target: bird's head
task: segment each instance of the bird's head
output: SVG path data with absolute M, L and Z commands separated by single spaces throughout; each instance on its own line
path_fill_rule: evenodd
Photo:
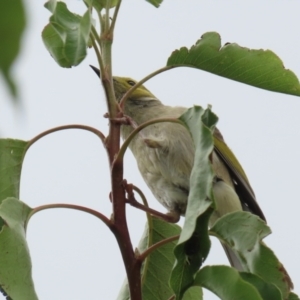
M 118 77 L 114 76 L 113 79 L 114 88 L 115 92 L 116 99 L 119 101 L 126 92 L 136 84 L 136 81 L 130 78 L 126 77 Z M 129 99 L 132 101 L 144 101 L 156 99 L 156 97 L 144 86 L 142 85 L 138 87 L 130 94 Z
M 117 101 L 120 101 L 123 95 L 131 88 L 136 84 L 136 81 L 130 78 L 126 77 L 120 77 L 114 76 L 113 78 L 113 82 L 115 94 Z M 149 101 L 154 100 L 158 101 L 157 99 L 145 86 L 141 85 L 132 92 L 128 98 L 129 102 L 136 105 L 146 103 L 146 101 Z M 91 67 L 100 78 L 100 70 L 92 66 Z

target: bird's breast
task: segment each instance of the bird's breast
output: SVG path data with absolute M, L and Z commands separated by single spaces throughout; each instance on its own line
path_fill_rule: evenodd
M 194 147 L 190 136 L 186 129 L 181 125 L 177 124 L 166 123 L 160 126 L 163 123 L 150 126 L 140 132 L 131 142 L 130 147 L 136 159 L 140 173 L 148 186 L 158 201 L 170 211 L 178 211 L 182 216 L 185 212 L 189 190 L 189 180 L 194 158 Z

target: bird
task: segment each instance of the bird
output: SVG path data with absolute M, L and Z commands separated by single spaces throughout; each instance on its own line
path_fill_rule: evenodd
M 141 133 L 134 137 L 129 146 L 137 162 L 138 168 L 144 180 L 156 199 L 174 216 L 185 216 L 189 191 L 189 181 L 194 159 L 195 150 L 192 138 L 187 129 L 179 123 L 163 122 L 153 124 L 142 129 Z M 256 200 L 254 192 L 242 167 L 233 153 L 227 145 L 219 129 L 215 128 L 213 133 L 214 143 L 214 149 L 212 153 L 212 168 L 214 172 L 213 190 L 216 207 L 210 218 L 209 224 L 210 228 L 221 217 L 229 213 L 237 211 L 248 211 L 259 217 L 266 222 L 266 219 Z M 131 93 L 125 102 L 124 109 L 124 114 L 129 117 L 138 125 L 157 118 L 178 118 L 188 109 L 184 107 L 164 105 L 161 101 L 144 86 L 140 85 Z M 128 77 L 113 77 L 113 82 L 116 99 L 120 101 L 124 94 L 138 82 Z M 226 245 L 222 244 L 231 265 L 240 271 L 244 270 L 235 252 Z M 122 137 L 125 141 L 134 129 L 132 126 L 122 125 L 121 130 Z M 99 77 L 101 72 L 96 68 L 91 66 Z

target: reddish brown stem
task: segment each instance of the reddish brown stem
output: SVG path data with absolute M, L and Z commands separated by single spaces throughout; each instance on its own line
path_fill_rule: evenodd
M 176 212 L 170 212 L 166 214 L 153 209 L 138 202 L 135 198 L 133 191 L 134 187 L 136 189 L 132 184 L 127 184 L 126 181 L 123 181 L 124 189 L 125 187 L 128 196 L 126 200 L 130 205 L 144 211 L 149 213 L 167 222 L 173 223 L 177 223 L 180 219 L 180 215 Z
M 160 247 L 166 244 L 176 240 L 179 238 L 179 235 L 175 235 L 177 236 L 170 237 L 160 241 L 156 243 L 151 246 L 146 250 L 139 255 L 138 258 L 140 260 L 143 262 L 151 253 Z
M 159 218 L 163 220 L 164 221 L 171 223 L 176 223 L 179 221 L 178 214 L 174 215 L 171 213 L 165 213 L 167 214 L 158 211 L 149 207 L 147 207 L 135 200 L 132 201 L 132 198 L 131 200 L 127 202 L 132 206 L 137 208 L 143 211 L 150 213 L 150 214 Z
M 85 125 L 75 124 L 71 124 L 69 125 L 65 125 L 52 128 L 41 133 L 33 138 L 28 142 L 26 151 L 37 141 L 45 136 L 55 132 L 70 129 L 79 129 L 89 131 L 95 134 L 99 137 L 103 144 L 105 144 L 105 138 L 104 134 L 100 131 L 92 127 Z
M 131 241 L 127 224 L 126 215 L 126 208 L 125 210 L 126 203 L 125 190 L 123 184 L 123 159 L 119 159 L 114 162 L 115 154 L 120 150 L 120 124 L 110 121 L 110 135 L 109 142 L 107 145 L 108 153 L 111 166 L 112 191 L 111 196 L 113 208 L 113 225 L 111 229 L 117 240 L 123 259 L 128 279 L 130 294 L 132 300 L 142 300 L 141 289 L 141 261 L 136 258 Z
M 64 208 L 77 210 L 85 212 L 90 214 L 93 215 L 101 220 L 110 228 L 112 224 L 112 223 L 106 216 L 101 213 L 90 208 L 72 204 L 60 203 L 56 203 L 54 204 L 49 204 L 36 207 L 32 210 L 27 219 L 26 223 L 28 223 L 29 220 L 34 214 L 43 210 L 57 208 Z
M 127 224 L 126 215 L 126 202 L 125 191 L 123 185 L 123 157 L 116 158 L 120 150 L 120 119 L 124 116 L 115 98 L 113 87 L 112 75 L 111 52 L 114 25 L 115 19 L 114 20 L 110 31 L 108 27 L 109 21 L 108 8 L 107 6 L 104 25 L 101 28 L 101 36 L 100 40 L 102 47 L 102 56 L 104 63 L 101 69 L 101 79 L 106 96 L 110 121 L 109 134 L 106 140 L 106 147 L 111 169 L 111 181 L 112 187 L 111 194 L 111 198 L 113 210 L 112 226 L 110 227 L 116 238 L 121 252 L 127 275 L 131 300 L 142 300 L 141 287 L 141 262 L 136 258 L 131 241 Z M 117 14 L 121 2 L 118 2 L 115 12 Z

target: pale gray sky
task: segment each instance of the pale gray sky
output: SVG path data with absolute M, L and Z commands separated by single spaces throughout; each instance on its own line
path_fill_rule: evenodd
M 160 75 L 145 84 L 162 102 L 171 105 L 191 106 L 212 104 L 213 110 L 220 118 L 219 125 L 228 144 L 241 162 L 248 176 L 273 233 L 265 241 L 275 252 L 287 269 L 295 284 L 295 292 L 300 292 L 299 283 L 300 279 L 299 266 L 300 241 L 298 232 L 300 197 L 297 193 L 300 163 L 299 153 L 300 143 L 300 98 L 260 90 L 197 70 L 180 68 Z M 271 49 L 283 60 L 285 67 L 291 69 L 300 77 L 300 36 L 299 1 L 202 1 L 196 0 L 185 1 L 165 0 L 158 10 L 142 0 L 124 0 L 117 24 L 113 52 L 113 69 L 115 75 L 124 75 L 139 79 L 164 65 L 172 51 L 183 46 L 191 47 L 206 31 L 218 31 L 222 38 L 222 43 L 235 42 L 242 46 L 257 49 Z M 107 121 L 102 117 L 106 110 L 101 86 L 88 65 L 97 63 L 92 51 L 79 67 L 68 69 L 58 67 L 45 48 L 41 39 L 41 32 L 50 15 L 41 1 L 26 1 L 29 24 L 24 39 L 24 49 L 14 68 L 19 83 L 22 105 L 18 112 L 11 104 L 10 97 L 1 80 L 0 85 L 0 133 L 2 137 L 12 137 L 26 140 L 49 128 L 66 124 L 86 124 L 107 132 Z M 115 299 L 125 275 L 120 255 L 112 234 L 95 218 L 80 212 L 56 209 L 42 212 L 32 218 L 29 225 L 27 235 L 33 263 L 33 274 L 37 292 L 41 300 L 66 299 Z M 31 148 L 26 157 L 22 175 L 21 199 L 33 207 L 44 204 L 62 202 L 88 206 L 110 215 L 108 164 L 101 142 L 90 133 L 72 130 L 56 133 L 41 140 Z M 141 179 L 132 156 L 128 151 L 125 166 L 125 178 L 144 190 L 152 207 L 165 211 L 156 201 Z M 142 212 L 129 208 L 128 213 L 133 242 L 137 244 L 143 230 L 145 217 Z M 227 262 L 219 243 L 214 243 L 207 264 L 223 264 Z M 70 0 L 66 3 L 73 11 L 84 12 L 82 1 Z M 206 300 L 218 299 L 207 292 Z

